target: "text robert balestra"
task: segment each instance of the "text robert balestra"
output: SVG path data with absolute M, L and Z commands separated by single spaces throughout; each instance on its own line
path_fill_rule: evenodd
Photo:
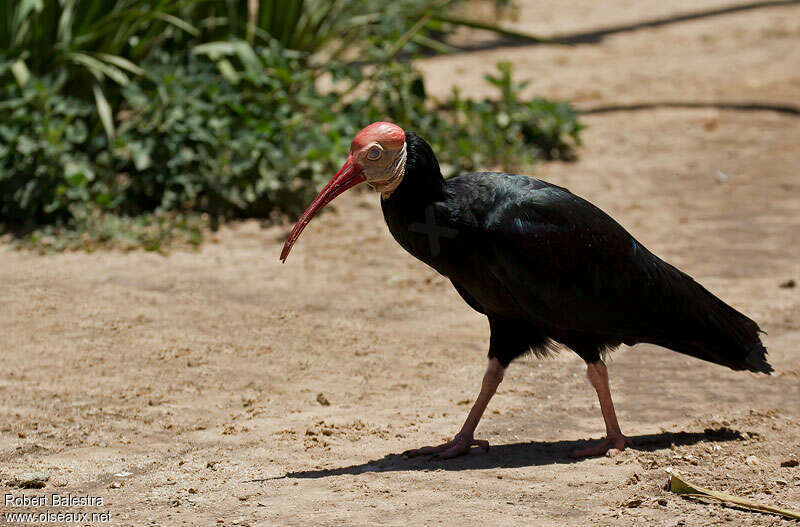
M 4 503 L 6 507 L 99 507 L 104 505 L 104 499 L 100 496 L 95 496 L 51 493 L 49 494 L 33 495 L 23 494 L 19 495 L 9 494 L 4 494 Z

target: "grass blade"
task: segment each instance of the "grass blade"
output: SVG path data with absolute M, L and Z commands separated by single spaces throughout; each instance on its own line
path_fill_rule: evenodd
M 96 104 L 101 121 L 109 140 L 109 144 L 112 145 L 115 133 L 112 110 L 99 84 L 94 82 L 93 89 Z
M 116 55 L 112 55 L 104 53 L 98 53 L 97 57 L 120 68 L 124 69 L 136 75 L 144 75 L 145 71 L 141 68 L 126 58 Z
M 157 12 L 152 15 L 154 17 L 162 20 L 179 28 L 195 37 L 199 35 L 200 31 L 192 25 L 185 21 L 173 15 L 166 13 L 161 12 Z
M 210 42 L 192 47 L 192 53 L 200 55 L 206 55 L 213 61 L 218 60 L 224 56 L 231 56 L 235 51 L 235 45 L 231 42 Z
M 104 76 L 109 78 L 119 84 L 125 86 L 129 81 L 127 75 L 118 68 L 112 65 L 84 53 L 73 53 L 68 57 L 74 62 L 83 65 L 99 80 Z

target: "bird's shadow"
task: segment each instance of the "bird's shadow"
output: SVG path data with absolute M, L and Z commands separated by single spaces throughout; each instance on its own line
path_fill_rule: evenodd
M 344 475 L 355 475 L 371 472 L 424 471 L 441 470 L 450 471 L 521 467 L 576 463 L 584 460 L 570 458 L 570 453 L 576 448 L 586 446 L 586 440 L 563 440 L 548 442 L 531 441 L 492 446 L 487 454 L 473 454 L 450 460 L 441 460 L 432 456 L 423 456 L 412 458 L 407 458 L 400 454 L 392 454 L 360 464 L 347 466 L 338 468 L 290 472 L 278 477 L 250 480 L 254 482 L 285 478 L 312 479 Z M 735 441 L 745 439 L 739 431 L 724 427 L 713 429 L 707 429 L 703 432 L 667 432 L 634 436 L 629 437 L 633 442 L 632 450 L 652 452 L 676 446 L 691 445 L 703 442 L 709 443 Z

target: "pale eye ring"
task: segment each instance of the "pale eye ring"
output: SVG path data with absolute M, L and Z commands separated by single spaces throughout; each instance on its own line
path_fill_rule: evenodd
M 381 157 L 382 153 L 381 149 L 377 146 L 373 146 L 373 147 L 369 149 L 366 156 L 368 160 L 373 161 L 377 160 Z

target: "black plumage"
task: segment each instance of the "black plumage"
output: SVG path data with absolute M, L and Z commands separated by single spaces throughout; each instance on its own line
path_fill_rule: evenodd
M 757 323 L 720 300 L 689 276 L 655 256 L 603 211 L 565 189 L 528 176 L 489 172 L 472 173 L 444 180 L 431 148 L 417 133 L 405 132 L 408 156 L 403 181 L 382 203 L 383 215 L 393 236 L 406 250 L 450 279 L 460 295 L 472 307 L 488 317 L 491 331 L 489 358 L 497 357 L 503 366 L 529 351 L 543 356 L 553 349 L 553 341 L 566 345 L 591 364 L 621 344 L 652 343 L 732 369 L 771 373 Z

